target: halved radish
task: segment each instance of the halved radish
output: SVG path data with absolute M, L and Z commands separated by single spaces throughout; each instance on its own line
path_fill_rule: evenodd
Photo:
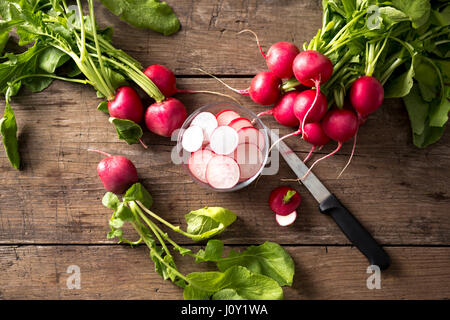
M 253 127 L 246 127 L 239 130 L 238 133 L 239 140 L 239 144 L 249 143 L 257 145 L 260 150 L 264 150 L 265 144 L 264 136 L 262 132 L 257 129 Z
M 230 110 L 227 109 L 220 112 L 216 115 L 216 118 L 218 122 L 218 126 L 225 126 L 227 125 L 233 120 L 241 117 L 237 112 Z
M 284 216 L 280 215 L 276 215 L 276 219 L 277 223 L 281 226 L 287 226 L 291 225 L 296 219 L 297 217 L 297 213 L 298 212 L 294 211 L 293 212 L 289 214 Z
M 270 194 L 268 202 L 270 207 L 275 214 L 285 216 L 296 210 L 299 206 L 301 202 L 301 197 L 299 193 L 294 189 L 290 187 L 286 186 L 281 186 L 274 189 Z
M 215 155 L 212 151 L 206 149 L 202 149 L 192 153 L 189 159 L 188 166 L 190 171 L 194 177 L 207 184 L 206 174 L 207 164 Z
M 252 122 L 245 118 L 240 117 L 242 118 L 237 118 L 231 121 L 228 125 L 237 131 L 245 127 L 253 127 Z
M 198 150 L 202 147 L 204 139 L 203 129 L 201 127 L 197 126 L 191 126 L 184 131 L 182 138 L 182 148 L 189 152 L 194 152 Z
M 191 125 L 192 126 L 198 126 L 202 128 L 204 132 L 205 140 L 206 142 L 209 141 L 211 135 L 214 130 L 214 129 L 218 127 L 218 122 L 216 118 L 213 113 L 207 112 L 201 112 L 192 120 Z
M 238 164 L 240 168 L 240 180 L 238 181 L 243 181 L 248 179 L 254 176 L 258 172 L 261 167 L 263 160 L 263 154 L 256 145 L 247 143 L 238 145 L 237 150 L 233 153 L 233 157 Z
M 213 132 L 210 138 L 210 146 L 213 151 L 217 154 L 222 155 L 227 155 L 233 152 L 236 148 L 238 144 L 238 135 L 236 131 L 232 128 L 228 126 L 218 126 Z
M 238 183 L 240 176 L 240 170 L 238 165 L 236 161 L 230 157 L 221 155 L 217 155 L 210 159 L 207 166 L 206 175 L 206 179 L 209 185 L 214 188 L 219 189 L 228 189 L 234 187 Z

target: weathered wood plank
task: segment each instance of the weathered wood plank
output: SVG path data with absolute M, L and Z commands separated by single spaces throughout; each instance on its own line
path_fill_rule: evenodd
M 114 26 L 114 41 L 116 45 L 140 61 L 144 66 L 157 63 L 166 65 L 180 75 L 199 74 L 193 67 L 200 67 L 217 74 L 236 74 L 243 75 L 256 74 L 266 68 L 264 60 L 260 55 L 253 37 L 248 34 L 236 35 L 239 31 L 250 28 L 256 31 L 260 36 L 263 48 L 267 51 L 271 44 L 280 41 L 292 41 L 301 47 L 305 41 L 309 41 L 316 33 L 321 24 L 322 18 L 321 1 L 298 1 L 290 0 L 261 2 L 257 0 L 246 1 L 224 0 L 217 1 L 203 0 L 187 0 L 183 1 L 168 1 L 178 16 L 183 28 L 176 34 L 169 37 L 165 37 L 154 32 L 146 30 L 138 30 L 121 21 L 98 3 L 96 7 L 96 17 L 101 26 Z
M 3 151 L 0 155 L 0 243 L 104 243 L 110 211 L 101 206 L 100 200 L 104 192 L 95 170 L 99 155 L 86 152 L 89 147 L 127 156 L 135 162 L 143 182 L 154 195 L 156 211 L 173 223 L 181 223 L 186 212 L 207 205 L 220 205 L 234 210 L 239 216 L 239 221 L 222 236 L 229 243 L 253 243 L 268 239 L 288 244 L 347 244 L 347 240 L 329 218 L 318 213 L 315 201 L 303 187 L 294 182 L 289 183 L 300 191 L 303 197 L 299 218 L 294 226 L 282 229 L 277 226 L 266 202 L 270 191 L 282 183 L 281 178 L 293 178 L 293 174 L 282 160 L 279 175 L 262 177 L 258 183 L 236 193 L 213 193 L 192 182 L 181 167 L 171 163 L 170 154 L 175 143 L 147 132 L 144 139 L 151 147 L 146 151 L 139 145 L 129 146 L 119 141 L 105 115 L 95 109 L 98 102 L 93 91 L 81 86 L 57 82 L 43 93 L 31 95 L 25 92 L 13 101 L 20 129 L 19 133 L 24 167 L 21 172 L 11 169 Z M 335 178 L 348 159 L 351 143 L 345 146 L 341 153 L 317 166 L 315 172 L 324 182 L 353 212 L 382 244 L 448 244 L 450 239 L 450 219 L 448 212 L 450 197 L 448 191 L 450 151 L 450 136 L 446 134 L 439 143 L 422 150 L 415 148 L 411 142 L 408 119 L 401 102 L 388 99 L 383 106 L 360 130 L 356 155 L 351 165 L 340 179 Z M 206 89 L 227 92 L 212 79 L 180 79 L 180 88 L 191 89 Z M 211 101 L 223 101 L 222 97 L 207 95 L 186 95 L 179 95 L 190 111 Z M 290 138 L 287 143 L 302 157 L 310 148 L 298 138 Z M 248 97 L 237 97 L 242 103 L 256 112 L 264 108 L 254 105 Z M 249 79 L 225 79 L 235 87 L 245 87 Z M 265 118 L 267 125 L 273 128 L 281 128 L 271 119 Z M 321 150 L 322 155 L 335 147 L 331 145 Z M 289 132 L 289 128 L 282 128 L 281 134 Z
M 154 271 L 145 247 L 133 248 L 121 246 L 1 246 L 0 251 L 0 267 L 8 276 L 0 277 L 0 299 L 182 299 L 182 291 L 171 283 L 163 281 Z M 381 289 L 368 289 L 366 283 L 371 274 L 367 273 L 367 262 L 354 247 L 320 247 L 286 247 L 296 263 L 296 273 L 293 286 L 284 289 L 286 299 L 448 299 L 450 295 L 450 248 L 410 248 L 390 247 L 385 250 L 391 255 L 393 263 L 389 270 L 381 272 Z M 185 274 L 195 271 L 214 270 L 214 266 L 196 265 L 188 256 L 177 260 L 178 267 Z M 80 266 L 81 278 L 81 289 L 67 289 L 68 274 L 66 269 L 71 265 Z

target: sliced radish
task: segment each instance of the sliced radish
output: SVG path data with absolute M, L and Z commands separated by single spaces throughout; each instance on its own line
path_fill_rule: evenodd
M 210 146 L 212 150 L 216 153 L 220 155 L 227 155 L 232 153 L 236 148 L 238 144 L 238 135 L 236 131 L 232 128 L 228 126 L 218 126 L 213 132 L 210 138 Z
M 206 142 L 209 141 L 210 137 L 212 133 L 218 126 L 218 122 L 216 118 L 213 113 L 207 112 L 201 112 L 192 120 L 191 125 L 192 126 L 198 126 L 202 128 L 204 132 L 205 140 Z
M 245 127 L 253 127 L 252 123 L 247 119 L 245 118 L 237 118 L 233 120 L 227 125 L 238 131 Z
M 249 143 L 257 145 L 260 150 L 264 150 L 265 144 L 264 136 L 262 132 L 257 129 L 253 127 L 247 127 L 240 129 L 238 132 L 239 140 L 239 144 Z
M 218 122 L 218 126 L 225 126 L 229 124 L 233 120 L 241 117 L 237 112 L 230 110 L 223 110 L 216 115 L 216 118 Z
M 182 139 L 182 148 L 189 152 L 194 152 L 198 150 L 202 147 L 204 139 L 203 129 L 201 127 L 197 126 L 191 126 L 184 131 Z
M 290 225 L 296 220 L 297 216 L 297 213 L 298 212 L 294 211 L 288 215 L 284 216 L 275 214 L 277 223 L 281 226 L 286 226 Z
M 248 179 L 254 176 L 258 172 L 261 167 L 263 160 L 263 154 L 255 144 L 249 144 L 240 144 L 237 148 L 233 154 L 233 158 L 235 159 L 238 164 L 240 168 L 240 180 L 238 181 L 243 181 Z
M 233 159 L 227 156 L 217 155 L 209 160 L 206 171 L 206 179 L 209 184 L 214 188 L 219 189 L 228 189 L 234 187 L 238 183 L 240 176 L 240 170 L 237 162 Z
M 206 175 L 206 171 L 208 163 L 215 155 L 212 151 L 206 149 L 202 149 L 192 153 L 189 159 L 188 166 L 190 171 L 194 177 L 207 184 Z

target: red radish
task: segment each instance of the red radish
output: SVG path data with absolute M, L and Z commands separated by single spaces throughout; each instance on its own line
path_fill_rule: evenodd
M 96 152 L 107 156 L 107 158 L 102 159 L 99 163 L 97 167 L 97 172 L 106 190 L 117 194 L 121 194 L 127 190 L 133 184 L 138 182 L 138 176 L 137 169 L 131 161 L 125 157 L 121 156 L 113 156 L 110 154 L 101 151 L 89 149 L 88 151 Z
M 182 140 L 182 145 L 183 149 L 189 152 L 194 152 L 198 150 L 202 147 L 204 139 L 203 130 L 201 127 L 197 126 L 190 126 L 190 127 L 186 129 L 183 133 Z
M 235 150 L 238 145 L 238 133 L 232 128 L 228 126 L 218 126 L 213 132 L 210 138 L 210 146 L 213 151 L 217 154 L 222 155 L 226 155 L 231 154 Z
M 296 78 L 303 85 L 316 88 L 316 96 L 308 111 L 314 107 L 320 91 L 320 85 L 328 81 L 333 72 L 333 66 L 331 60 L 327 57 L 319 52 L 314 50 L 307 50 L 298 54 L 293 63 L 293 71 Z M 304 119 L 300 119 L 302 131 L 307 118 L 306 115 Z
M 155 64 L 157 65 L 152 65 L 147 68 L 144 73 L 159 89 L 163 95 L 167 98 L 171 97 L 173 95 L 177 92 L 176 83 L 176 78 L 173 72 L 168 68 L 162 65 Z
M 281 79 L 276 76 L 270 71 L 265 71 L 259 73 L 253 78 L 248 92 L 252 100 L 257 103 L 261 105 L 270 105 L 275 103 L 279 98 L 281 93 L 280 88 L 281 83 Z
M 292 77 L 293 73 L 292 65 L 294 60 L 300 51 L 295 45 L 289 42 L 277 42 L 271 46 L 268 52 L 267 51 L 266 61 L 268 68 L 278 77 L 283 79 Z
M 250 143 L 256 145 L 260 150 L 264 150 L 265 144 L 264 134 L 259 130 L 253 127 L 247 127 L 240 129 L 238 132 L 238 140 L 239 144 Z
M 167 100 L 150 105 L 145 114 L 145 122 L 148 129 L 154 133 L 166 137 L 170 137 L 175 130 L 180 128 L 186 119 L 187 117 L 187 112 L 185 107 L 183 103 L 178 100 L 174 98 L 168 98 Z
M 282 97 L 275 105 L 272 109 L 262 112 L 257 115 L 259 117 L 265 115 L 273 115 L 276 121 L 282 125 L 290 127 L 299 126 L 299 120 L 295 115 L 293 110 L 294 102 L 299 93 L 299 92 L 295 91 L 285 93 Z
M 328 143 L 330 139 L 325 133 L 320 123 L 315 122 L 313 123 L 307 123 L 304 128 L 304 140 L 312 144 L 312 148 L 307 156 L 304 160 L 305 164 L 307 162 L 317 147 L 321 147 Z
M 216 118 L 213 113 L 207 112 L 201 112 L 192 120 L 191 125 L 192 126 L 197 126 L 202 128 L 205 137 L 205 141 L 209 141 L 212 133 L 218 126 L 218 122 Z
M 240 33 L 244 32 L 248 32 L 252 33 L 255 37 L 257 42 L 258 47 L 262 55 L 266 59 L 266 63 L 270 71 L 272 71 L 277 77 L 282 78 L 291 78 L 293 74 L 292 65 L 295 58 L 300 51 L 295 45 L 289 42 L 278 42 L 272 45 L 269 49 L 267 56 L 263 51 L 260 45 L 258 37 L 254 31 L 246 29 L 239 32 Z
M 252 177 L 257 174 L 261 167 L 263 160 L 263 154 L 256 145 L 247 143 L 245 144 L 240 144 L 237 148 L 233 154 L 233 158 L 235 159 L 239 166 L 240 170 L 240 181 L 244 181 Z
M 301 134 L 303 138 L 304 127 L 306 123 L 313 122 L 318 122 L 322 119 L 326 112 L 328 107 L 328 103 L 325 95 L 316 89 L 311 89 L 300 92 L 294 100 L 293 111 L 300 124 L 298 130 L 282 137 L 278 141 L 274 142 L 270 150 L 279 142 L 289 137 Z
M 136 123 L 140 123 L 142 120 L 144 112 L 143 106 L 138 94 L 134 89 L 128 86 L 122 86 L 116 90 L 116 94 L 113 100 L 108 101 L 108 109 L 110 116 L 114 117 L 114 118 L 130 120 Z
M 214 188 L 219 189 L 229 189 L 235 186 L 238 182 L 240 178 L 240 170 L 238 165 L 236 161 L 230 157 L 222 155 L 217 155 L 210 159 L 207 165 L 206 174 L 206 178 L 209 185 Z
M 338 142 L 338 147 L 333 151 L 327 155 L 315 161 L 309 169 L 301 180 L 307 177 L 307 176 L 315 165 L 321 161 L 337 153 L 342 147 L 343 143 L 356 136 L 357 131 L 359 123 L 358 118 L 354 112 L 350 110 L 344 109 L 334 109 L 327 112 L 327 113 L 322 121 L 322 128 L 326 135 L 330 138 Z M 353 155 L 354 147 L 350 158 L 351 159 Z
M 383 101 L 384 97 L 384 91 L 383 87 L 379 81 L 375 78 L 370 76 L 362 76 L 355 81 L 352 85 L 350 92 L 350 100 L 352 105 L 357 112 L 360 117 L 363 118 L 376 111 L 381 105 Z
M 295 221 L 297 217 L 297 213 L 298 212 L 294 211 L 293 212 L 285 216 L 279 215 L 276 214 L 276 220 L 279 225 L 284 227 L 287 226 L 288 226 L 295 222 Z
M 218 126 L 226 126 L 233 120 L 241 117 L 237 112 L 230 110 L 227 109 L 220 112 L 216 115 L 217 123 L 218 121 Z
M 280 186 L 272 191 L 269 197 L 269 205 L 273 212 L 281 216 L 285 216 L 289 214 L 297 209 L 301 202 L 301 197 L 299 193 L 294 189 L 290 187 L 286 186 Z
M 314 87 L 318 88 L 320 84 L 327 82 L 331 76 L 333 71 L 333 66 L 331 60 L 327 57 L 319 52 L 314 50 L 307 50 L 298 54 L 294 60 L 293 65 L 293 71 L 294 75 L 299 82 L 306 86 L 310 87 Z
M 247 119 L 245 118 L 238 118 L 233 120 L 227 125 L 238 131 L 245 127 L 253 127 L 252 123 Z
M 192 153 L 189 159 L 188 166 L 190 171 L 194 177 L 205 183 L 207 183 L 206 176 L 206 171 L 208 162 L 216 155 L 211 151 L 207 149 L 202 149 Z

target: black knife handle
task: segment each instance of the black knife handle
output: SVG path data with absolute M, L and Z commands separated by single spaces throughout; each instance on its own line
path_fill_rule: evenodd
M 341 203 L 334 195 L 331 195 L 319 204 L 319 208 L 321 213 L 331 216 L 346 236 L 367 258 L 371 265 L 377 265 L 381 270 L 389 268 L 390 260 L 387 254 L 371 235 L 350 212 L 347 208 L 344 207 Z

